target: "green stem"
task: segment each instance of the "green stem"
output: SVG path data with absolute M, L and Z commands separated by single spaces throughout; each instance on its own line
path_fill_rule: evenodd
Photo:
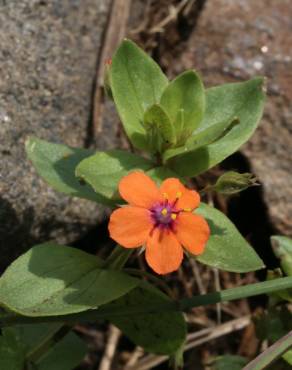
M 125 268 L 123 271 L 135 276 L 146 277 L 157 285 L 161 287 L 167 294 L 170 298 L 173 298 L 173 293 L 172 291 L 166 283 L 162 280 L 153 275 L 152 274 L 145 271 L 143 271 L 131 268 Z
M 32 317 L 23 316 L 15 314 L 0 315 L 0 327 L 12 325 L 27 324 L 42 322 L 68 322 L 73 323 L 83 321 L 87 322 L 99 319 L 107 319 L 114 316 L 120 316 L 139 315 L 147 313 L 158 313 L 167 311 L 171 312 L 186 311 L 194 307 L 203 306 L 220 302 L 228 301 L 245 298 L 262 294 L 268 294 L 283 289 L 292 288 L 292 277 L 286 277 L 248 285 L 203 295 L 201 295 L 190 298 L 183 299 L 179 301 L 166 301 L 162 303 L 154 303 L 146 307 L 138 306 L 116 306 L 109 308 L 106 305 L 96 309 L 89 310 L 84 312 L 66 315 L 58 316 Z
M 39 343 L 32 349 L 26 355 L 26 361 L 35 363 L 39 360 L 40 360 L 43 355 L 47 353 L 50 349 L 52 347 L 62 339 L 63 339 L 66 334 L 71 330 L 71 326 L 65 326 L 61 323 L 60 326 L 56 328 L 47 334 L 40 343 Z
M 258 356 L 256 358 L 243 368 L 243 370 L 260 370 L 264 369 L 273 362 L 281 356 L 288 350 L 292 347 L 292 331 L 289 332 L 289 333 L 280 339 Z
M 125 264 L 133 252 L 133 249 L 127 249 L 117 245 L 109 256 L 106 260 L 104 265 L 104 269 L 108 267 L 112 269 L 118 270 L 122 269 Z

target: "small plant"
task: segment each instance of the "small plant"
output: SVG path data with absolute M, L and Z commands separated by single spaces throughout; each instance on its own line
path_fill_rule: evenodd
M 132 42 L 124 40 L 107 66 L 106 87 L 109 96 L 113 98 L 128 138 L 134 148 L 133 152 L 118 150 L 98 152 L 47 142 L 37 138 L 29 138 L 26 144 L 27 155 L 41 177 L 56 190 L 71 196 L 82 198 L 114 208 L 109 224 L 110 236 L 119 244 L 105 260 L 74 248 L 50 242 L 35 246 L 11 264 L 0 279 L 0 304 L 2 308 L 0 323 L 3 328 L 0 340 L 0 369 L 52 369 L 52 362 L 57 353 L 62 353 L 62 370 L 71 369 L 81 361 L 85 350 L 81 340 L 70 330 L 77 321 L 107 320 L 115 325 L 137 345 L 149 352 L 170 356 L 174 367 L 182 366 L 182 354 L 187 330 L 183 312 L 193 307 L 247 297 L 259 294 L 282 294 L 292 287 L 292 276 L 280 277 L 263 282 L 176 301 L 156 287 L 155 281 L 161 282 L 155 274 L 164 275 L 178 269 L 185 255 L 206 265 L 231 272 L 244 273 L 264 268 L 263 262 L 226 216 L 218 210 L 200 200 L 199 190 L 192 189 L 190 179 L 208 170 L 233 153 L 251 137 L 263 113 L 264 99 L 263 78 L 258 77 L 246 82 L 229 84 L 205 89 L 199 76 L 194 70 L 186 71 L 170 82 L 155 62 Z M 225 173 L 214 185 L 201 190 L 232 194 L 256 184 L 251 174 Z M 148 281 L 139 278 L 144 272 L 124 267 L 135 248 L 144 248 L 146 260 L 153 272 Z M 227 360 L 243 364 L 246 360 L 231 357 Z M 281 350 L 275 357 L 281 356 Z

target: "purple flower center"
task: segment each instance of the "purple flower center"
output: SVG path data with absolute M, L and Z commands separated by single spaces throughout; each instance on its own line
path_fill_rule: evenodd
M 151 216 L 153 220 L 155 227 L 166 228 L 172 228 L 173 225 L 177 217 L 178 211 L 175 207 L 175 204 L 171 204 L 166 201 L 165 202 L 157 204 L 151 208 Z

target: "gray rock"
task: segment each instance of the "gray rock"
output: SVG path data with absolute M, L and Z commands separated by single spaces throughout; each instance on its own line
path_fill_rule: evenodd
M 292 146 L 292 112 L 290 103 L 292 98 L 292 66 L 291 49 L 292 9 L 290 0 L 269 0 L 262 1 L 242 0 L 238 1 L 228 0 L 213 0 L 206 3 L 197 25 L 187 44 L 177 64 L 181 70 L 194 67 L 202 73 L 207 87 L 223 83 L 240 81 L 251 78 L 257 75 L 263 75 L 267 77 L 267 89 L 268 95 L 266 103 L 264 116 L 258 129 L 250 141 L 242 148 L 242 152 L 248 157 L 253 171 L 259 178 L 263 185 L 265 201 L 274 226 L 283 234 L 292 235 L 292 171 L 292 158 L 291 154 Z
M 20 253 L 34 243 L 50 239 L 55 239 L 66 244 L 78 237 L 104 216 L 104 209 L 84 200 L 73 199 L 52 190 L 37 174 L 26 158 L 24 151 L 24 141 L 30 134 L 40 138 L 73 146 L 83 146 L 87 139 L 91 105 L 92 88 L 96 70 L 96 62 L 109 9 L 110 0 L 52 0 L 48 1 L 42 0 L 0 0 L 0 151 L 1 155 L 0 174 L 0 231 L 1 249 L 0 270 Z M 109 142 L 98 141 L 99 147 L 104 147 Z

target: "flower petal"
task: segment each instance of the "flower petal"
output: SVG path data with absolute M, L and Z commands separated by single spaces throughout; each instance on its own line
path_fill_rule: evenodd
M 194 214 L 189 212 L 182 212 L 178 215 L 175 230 L 175 234 L 177 238 L 184 247 L 192 254 L 197 255 L 203 253 L 206 244 L 209 238 L 210 234 L 210 229 L 208 224 L 204 218 L 199 215 Z
M 146 246 L 146 260 L 148 264 L 156 273 L 161 274 L 166 274 L 174 271 L 178 269 L 182 261 L 183 257 L 183 251 L 182 247 L 178 241 L 173 233 L 169 230 L 162 230 L 158 228 L 155 228 L 152 234 L 147 241 Z
M 110 237 L 123 247 L 130 248 L 134 248 L 144 245 L 153 227 L 153 224 L 151 218 L 151 213 L 147 209 L 136 207 L 129 206 L 125 206 L 116 210 L 111 214 L 108 229 L 109 229 Z
M 149 208 L 151 207 L 160 200 L 160 193 L 158 188 L 153 180 L 142 172 L 135 171 L 129 174 L 122 178 L 119 184 L 119 191 L 122 198 L 132 205 L 142 207 Z
M 196 191 L 188 189 L 176 178 L 167 178 L 162 184 L 160 188 L 162 195 L 167 198 L 170 202 L 174 202 L 177 198 L 176 209 L 187 209 L 192 210 L 198 207 L 200 200 L 200 195 Z

